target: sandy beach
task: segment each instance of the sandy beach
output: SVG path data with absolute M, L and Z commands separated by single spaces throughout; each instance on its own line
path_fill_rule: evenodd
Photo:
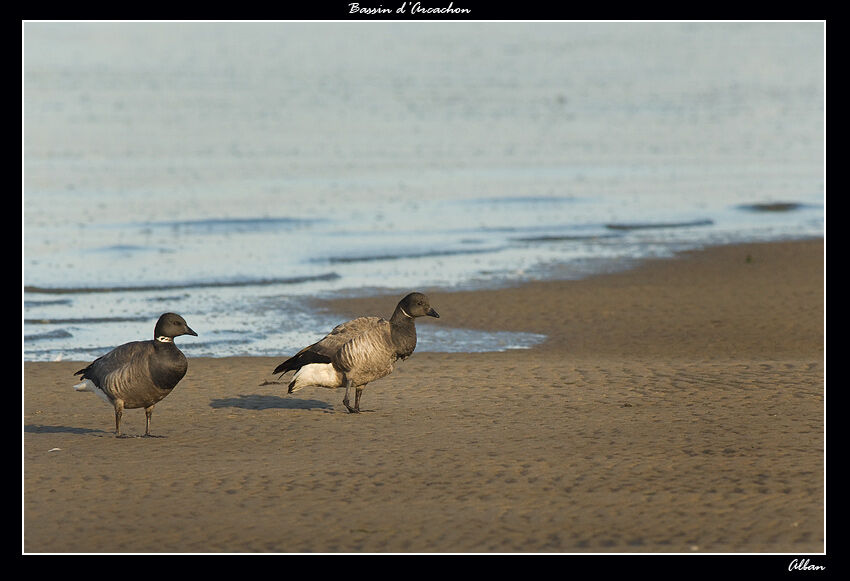
M 87 362 L 23 363 L 23 553 L 824 553 L 825 370 L 824 331 L 824 241 L 820 240 L 726 246 L 645 263 L 630 271 L 571 281 L 533 283 L 501 290 L 428 294 L 442 318 L 420 323 L 453 327 L 543 333 L 548 339 L 533 349 L 474 354 L 415 353 L 389 376 L 365 388 L 359 416 L 346 413 L 341 392 L 312 388 L 291 395 L 270 371 L 285 358 L 190 358 L 187 376 L 153 412 L 152 432 L 160 438 L 114 438 L 112 410 L 92 394 L 73 392 L 74 373 Z M 362 314 L 390 315 L 398 295 L 323 303 L 342 320 Z M 133 436 L 144 432 L 144 411 L 128 410 L 122 427 Z

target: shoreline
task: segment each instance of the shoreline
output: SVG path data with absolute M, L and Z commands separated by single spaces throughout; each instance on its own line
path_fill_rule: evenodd
M 753 355 L 796 355 L 800 349 L 808 353 L 823 352 L 823 329 L 814 324 L 798 329 L 804 342 L 764 343 L 762 335 L 781 335 L 786 324 L 771 314 L 769 309 L 784 305 L 764 301 L 763 290 L 786 287 L 807 290 L 807 297 L 798 297 L 807 317 L 823 322 L 824 262 L 815 260 L 816 256 L 825 257 L 823 238 L 724 245 L 682 252 L 673 257 L 644 260 L 630 268 L 574 280 L 548 280 L 529 282 L 498 289 L 458 291 L 435 289 L 409 289 L 425 292 L 442 316 L 438 322 L 417 320 L 417 324 L 444 325 L 474 330 L 541 333 L 548 337 L 543 343 L 533 346 L 532 350 L 568 351 L 572 354 L 625 356 L 658 355 L 675 351 L 688 356 L 737 357 L 741 348 Z M 315 307 L 338 314 L 341 321 L 364 314 L 388 316 L 404 292 L 314 301 Z M 705 293 L 704 284 L 719 283 L 725 278 L 738 280 L 721 294 Z M 653 329 L 656 320 L 676 320 L 679 331 Z M 636 329 L 652 335 L 639 347 L 633 342 Z M 724 349 L 722 340 L 736 335 L 736 342 Z M 623 327 L 623 332 L 600 334 L 600 330 L 616 330 L 615 322 Z M 523 306 L 532 300 L 534 306 Z
M 531 349 L 481 353 L 416 353 L 391 375 L 365 388 L 360 416 L 345 413 L 341 391 L 312 388 L 288 396 L 270 372 L 282 357 L 190 358 L 187 376 L 153 413 L 153 439 L 111 437 L 112 410 L 93 396 L 72 391 L 77 362 L 24 362 L 23 465 L 23 551 L 27 553 L 220 553 L 822 553 L 824 549 L 825 378 L 824 323 L 824 239 L 715 247 L 642 263 L 633 269 L 574 281 L 535 282 L 497 290 L 447 292 L 425 289 L 442 318 L 424 323 L 475 329 L 544 333 L 548 339 Z M 365 314 L 389 315 L 398 297 L 379 295 L 315 303 L 344 319 Z M 142 433 L 145 413 L 130 409 L 123 420 L 129 434 Z
M 343 290 L 340 297 L 313 298 L 298 295 L 297 299 L 306 310 L 328 315 L 327 319 L 340 321 L 366 314 L 388 317 L 396 301 L 411 290 L 419 290 L 437 298 L 444 297 L 463 306 L 448 313 L 452 320 L 435 323 L 438 328 L 492 332 L 511 332 L 537 334 L 562 335 L 565 325 L 554 325 L 541 316 L 524 321 L 517 320 L 510 311 L 500 311 L 489 314 L 479 308 L 478 300 L 482 297 L 493 297 L 494 301 L 520 303 L 525 300 L 543 300 L 545 304 L 556 288 L 565 294 L 567 304 L 546 304 L 546 310 L 556 312 L 564 310 L 568 317 L 575 318 L 569 311 L 571 292 L 587 292 L 600 282 L 608 283 L 613 277 L 648 268 L 659 270 L 664 264 L 692 260 L 704 253 L 715 251 L 729 254 L 721 260 L 729 260 L 741 275 L 750 276 L 759 269 L 758 258 L 743 269 L 739 262 L 741 258 L 760 251 L 766 245 L 774 245 L 778 248 L 792 248 L 796 244 L 816 243 L 823 238 L 807 238 L 788 241 L 761 242 L 713 246 L 698 250 L 682 251 L 671 257 L 630 260 L 619 268 L 606 272 L 584 275 L 580 278 L 506 282 L 501 285 L 482 289 L 459 290 L 455 288 L 437 286 L 406 289 L 373 287 L 361 293 L 348 294 Z M 32 362 L 59 360 L 87 361 L 99 356 L 100 350 L 78 351 L 71 343 L 66 350 L 57 350 L 49 357 L 44 356 L 45 348 L 31 344 L 34 353 L 42 354 Z M 265 356 L 276 351 L 267 347 L 261 353 L 217 354 L 209 353 L 192 355 L 194 345 L 187 345 L 187 357 L 212 357 Z M 602 301 L 597 301 L 593 308 L 599 313 L 611 313 L 611 308 Z M 114 344 L 128 340 L 126 334 L 121 334 Z M 796 256 L 786 250 L 787 260 L 797 260 Z M 625 297 L 629 302 L 640 305 L 633 297 Z M 448 352 L 465 352 L 456 346 Z M 316 335 L 320 336 L 326 329 L 316 329 Z M 55 292 L 71 292 L 75 289 L 55 290 Z M 103 341 L 103 349 L 114 342 Z M 724 308 L 723 303 L 717 303 L 715 308 Z M 782 284 L 781 278 L 771 284 Z M 595 281 L 589 285 L 582 283 L 589 280 Z M 473 351 L 480 352 L 480 346 L 476 346 Z M 434 322 L 419 320 L 426 325 Z M 573 324 L 573 320 L 567 319 L 567 325 Z M 145 316 L 138 321 L 150 319 Z M 537 316 L 544 311 L 538 309 Z M 579 297 L 580 304 L 585 297 Z M 429 349 L 436 352 L 430 344 Z M 113 318 L 116 323 L 121 319 Z

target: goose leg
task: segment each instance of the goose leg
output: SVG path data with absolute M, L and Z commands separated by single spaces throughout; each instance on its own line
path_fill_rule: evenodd
M 154 406 L 152 405 L 145 408 L 146 422 L 145 437 L 154 437 L 150 433 L 150 428 L 152 413 Z
M 350 401 L 349 397 L 351 385 L 351 380 L 346 377 L 344 384 L 346 390 L 344 396 L 343 403 L 347 409 L 351 413 L 359 413 L 359 407 L 358 407 L 360 395 L 361 388 L 356 388 L 355 402 L 355 406 L 353 409 L 350 405 Z
M 119 399 L 114 402 L 115 418 L 115 433 L 116 437 L 122 437 L 120 430 L 120 426 L 121 420 L 123 414 L 124 404 L 122 400 Z
M 355 393 L 355 404 L 354 409 L 356 413 L 360 413 L 360 409 L 359 404 L 362 392 L 365 386 L 364 384 L 364 386 L 360 386 L 356 388 Z

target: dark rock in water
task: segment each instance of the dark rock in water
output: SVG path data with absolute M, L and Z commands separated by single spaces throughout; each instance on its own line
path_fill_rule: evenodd
M 802 207 L 803 204 L 792 202 L 777 202 L 773 203 L 766 203 L 748 204 L 740 205 L 739 208 L 746 210 L 758 212 L 784 212 L 796 210 Z
M 605 225 L 606 228 L 613 230 L 635 230 L 648 229 L 677 228 L 712 225 L 714 222 L 708 219 L 685 222 L 655 223 L 610 223 Z

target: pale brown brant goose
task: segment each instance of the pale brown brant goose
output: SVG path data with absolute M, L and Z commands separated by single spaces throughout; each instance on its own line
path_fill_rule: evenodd
M 284 374 L 292 369 L 296 372 L 288 386 L 288 394 L 309 386 L 331 388 L 346 387 L 343 403 L 350 413 L 359 413 L 361 393 L 366 385 L 391 373 L 395 362 L 399 359 L 404 360 L 412 354 L 417 342 L 415 318 L 424 316 L 439 317 L 438 313 L 431 307 L 427 295 L 416 292 L 407 295 L 399 302 L 389 320 L 374 316 L 360 317 L 336 326 L 329 334 L 319 341 L 305 348 L 275 368 L 274 373 Z M 356 390 L 354 406 L 350 405 L 350 391 L 352 387 Z

